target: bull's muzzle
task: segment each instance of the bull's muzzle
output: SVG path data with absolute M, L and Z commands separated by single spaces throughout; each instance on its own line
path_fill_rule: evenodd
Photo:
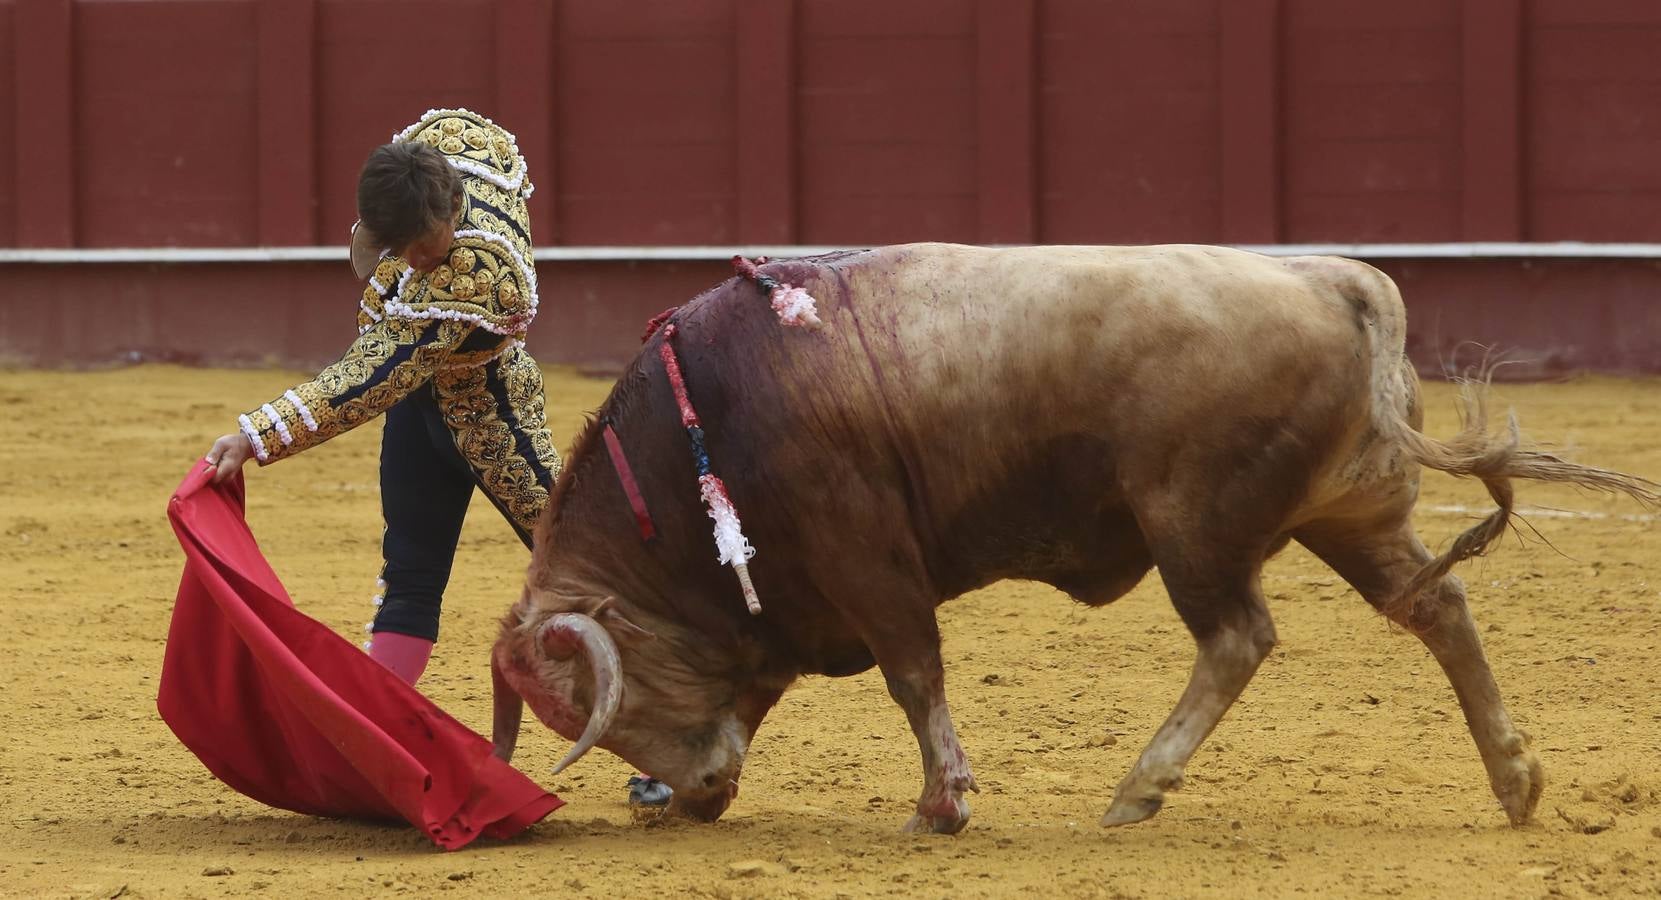
M 725 787 L 707 791 L 677 790 L 671 800 L 669 810 L 670 814 L 683 816 L 704 822 L 714 822 L 721 816 L 736 796 L 738 788 L 736 781 L 729 781 Z

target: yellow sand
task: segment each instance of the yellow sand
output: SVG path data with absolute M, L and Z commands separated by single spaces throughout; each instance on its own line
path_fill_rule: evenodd
M 565 742 L 529 724 L 516 763 L 571 803 L 517 840 L 442 854 L 412 829 L 306 818 L 257 805 L 216 782 L 158 720 L 153 701 L 181 558 L 163 511 L 174 484 L 240 410 L 277 394 L 301 373 L 149 367 L 96 373 L 0 372 L 0 692 L 0 895 L 59 896 L 347 895 L 542 896 L 1284 896 L 1293 895 L 1523 896 L 1657 893 L 1661 878 L 1661 532 L 1635 505 L 1525 485 L 1521 503 L 1593 512 L 1598 518 L 1531 517 L 1556 547 L 1515 542 L 1461 570 L 1512 713 L 1533 738 L 1549 779 L 1535 825 L 1511 829 L 1493 798 L 1446 681 L 1417 640 L 1392 630 L 1334 576 L 1294 546 L 1264 576 L 1283 642 L 1189 769 L 1187 785 L 1152 822 L 1109 832 L 1096 826 L 1116 784 L 1181 691 L 1194 650 L 1155 577 L 1113 607 L 1089 612 L 1043 586 L 1010 582 L 951 603 L 942 611 L 950 700 L 981 789 L 969 827 L 957 838 L 899 834 L 921 782 L 917 746 L 875 672 L 844 680 L 809 679 L 788 694 L 757 736 L 739 800 L 717 825 L 639 826 L 624 807 L 625 763 L 599 752 L 557 779 L 546 776 Z M 249 477 L 252 528 L 299 605 L 353 641 L 360 640 L 378 561 L 377 424 Z M 527 554 L 482 500 L 467 526 L 435 659 L 422 690 L 481 733 L 489 730 L 488 648 L 498 616 L 516 596 Z M 1499 389 L 1534 437 L 1575 446 L 1581 459 L 1661 478 L 1661 381 L 1590 380 Z M 1480 487 L 1429 476 L 1419 522 L 1427 544 L 1441 546 L 1470 518 L 1445 507 L 1488 508 Z M 550 420 L 562 445 L 607 392 L 607 383 L 549 372 Z M 1452 430 L 1450 390 L 1428 385 L 1433 435 Z

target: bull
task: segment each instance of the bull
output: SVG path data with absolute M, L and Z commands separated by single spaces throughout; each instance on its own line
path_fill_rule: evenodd
M 1541 765 L 1505 708 L 1452 565 L 1489 549 L 1510 522 L 1514 478 L 1564 482 L 1656 502 L 1655 483 L 1524 448 L 1514 425 L 1489 431 L 1481 384 L 1468 391 L 1464 427 L 1447 442 L 1424 436 L 1417 379 L 1404 354 L 1405 311 L 1397 288 L 1384 274 L 1358 261 L 1321 257 L 1276 258 L 1207 246 L 981 248 L 923 243 L 764 265 L 763 273 L 816 296 L 822 330 L 781 329 L 751 283 L 733 278 L 673 314 L 684 381 L 707 428 L 707 450 L 761 552 L 750 565 L 763 613 L 747 612 L 732 572 L 718 565 L 673 396 L 653 336 L 575 444 L 538 530 L 524 594 L 506 615 L 492 657 L 496 754 L 511 759 L 524 701 L 544 723 L 575 743 L 559 768 L 599 745 L 670 784 L 674 811 L 714 821 L 734 797 L 752 735 L 789 685 L 804 673 L 846 677 L 877 664 L 920 745 L 924 785 L 907 829 L 954 833 L 966 825 L 975 780 L 947 710 L 936 606 L 1005 577 L 1044 581 L 1092 608 L 1114 602 L 1156 567 L 1198 650 L 1187 688 L 1117 790 L 1101 824 L 1122 825 L 1150 818 L 1277 641 L 1259 579 L 1264 562 L 1295 539 L 1331 567 L 1379 611 L 1423 642 L 1451 682 L 1497 798 L 1512 823 L 1528 821 L 1543 788 Z M 1434 557 L 1410 528 L 1421 466 L 1481 480 L 1498 508 Z M 657 536 L 646 540 L 599 432 L 617 435 Z

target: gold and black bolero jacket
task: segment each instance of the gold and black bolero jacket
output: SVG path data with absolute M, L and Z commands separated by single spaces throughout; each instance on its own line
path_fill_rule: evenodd
M 429 273 L 417 273 L 401 257 L 383 256 L 363 291 L 358 314 L 358 338 L 337 361 L 306 382 L 238 418 L 262 465 L 319 444 L 380 414 L 414 390 L 430 382 L 446 422 L 484 486 L 528 530 L 560 465 L 546 429 L 540 371 L 522 344 L 537 310 L 537 285 L 526 199 L 534 191 L 513 135 L 477 113 L 456 109 L 430 111 L 393 140 L 418 140 L 438 148 L 461 176 L 464 209 L 447 261 Z

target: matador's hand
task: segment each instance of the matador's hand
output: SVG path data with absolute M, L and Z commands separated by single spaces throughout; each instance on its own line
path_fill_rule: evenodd
M 212 482 L 217 484 L 239 470 L 244 463 L 253 455 L 253 448 L 247 437 L 240 432 L 225 435 L 216 440 L 205 458 L 206 462 L 217 467 Z

